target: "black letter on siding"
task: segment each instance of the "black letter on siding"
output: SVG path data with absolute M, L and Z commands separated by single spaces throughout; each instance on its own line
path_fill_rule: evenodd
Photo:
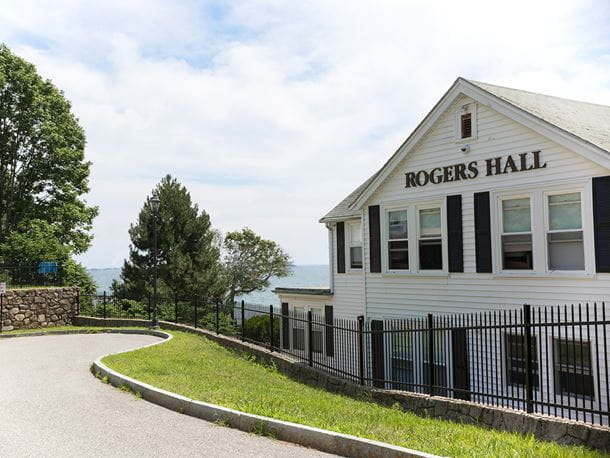
M 462 196 L 460 195 L 447 196 L 447 216 L 448 238 L 449 272 L 463 272 L 463 240 L 462 217 Z
M 491 232 L 490 217 L 490 199 L 489 192 L 480 192 L 474 194 L 475 237 L 476 263 L 476 271 L 480 273 L 492 273 L 492 268 Z
M 610 176 L 593 178 L 593 205 L 594 227 L 596 270 L 598 272 L 610 273 Z
M 333 306 L 327 305 L 325 307 L 325 329 L 326 351 L 326 356 L 330 357 L 334 357 L 334 331 L 333 324 L 334 326 L 333 315 Z
M 289 315 L 289 304 L 285 302 L 281 303 L 282 325 L 282 349 L 290 349 L 290 337 L 289 320 L 290 322 Z
M 338 222 L 336 226 L 337 244 L 337 273 L 345 273 L 345 241 L 344 222 Z
M 381 247 L 380 224 L 380 208 L 377 204 L 376 206 L 369 206 L 369 236 L 370 258 L 370 272 L 377 273 L 381 272 Z

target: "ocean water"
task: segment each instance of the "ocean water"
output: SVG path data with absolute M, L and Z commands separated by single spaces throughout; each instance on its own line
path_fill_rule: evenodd
M 248 302 L 257 304 L 268 305 L 272 304 L 279 305 L 279 301 L 276 295 L 271 291 L 276 287 L 329 287 L 329 271 L 328 265 L 294 265 L 290 276 L 282 278 L 272 278 L 270 287 L 263 291 L 254 292 L 238 299 L 243 299 Z M 120 279 L 121 268 L 105 268 L 101 269 L 87 269 L 98 286 L 98 293 L 109 292 L 113 280 Z

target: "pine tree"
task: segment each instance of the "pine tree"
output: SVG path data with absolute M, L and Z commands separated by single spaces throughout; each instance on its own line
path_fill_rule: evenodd
M 158 290 L 174 297 L 209 300 L 222 298 L 224 290 L 222 270 L 220 263 L 220 234 L 212 228 L 209 215 L 204 211 L 200 211 L 197 204 L 193 204 L 188 190 L 168 174 L 156 187 L 153 193 L 157 195 L 160 201 L 157 224 L 157 242 Z M 140 211 L 137 223 L 132 225 L 129 230 L 131 242 L 129 257 L 124 263 L 121 275 L 122 283 L 115 283 L 112 288 L 117 295 L 134 299 L 142 299 L 152 291 L 154 238 L 153 213 L 148 198 Z

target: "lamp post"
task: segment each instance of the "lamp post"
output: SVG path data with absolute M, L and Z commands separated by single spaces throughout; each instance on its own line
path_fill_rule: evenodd
M 153 317 L 151 325 L 152 329 L 159 329 L 157 302 L 157 260 L 158 256 L 157 249 L 157 222 L 160 200 L 155 192 L 149 200 L 153 215 L 153 255 L 154 259 L 153 280 Z

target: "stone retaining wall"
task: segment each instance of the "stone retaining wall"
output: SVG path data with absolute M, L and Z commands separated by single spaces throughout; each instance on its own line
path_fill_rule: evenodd
M 67 287 L 65 288 L 40 288 L 9 290 L 2 297 L 0 321 L 1 327 L 0 331 L 8 331 L 16 329 L 32 329 L 65 325 L 69 325 L 76 314 L 79 290 L 75 287 Z
M 380 389 L 362 386 L 333 376 L 279 353 L 272 353 L 263 347 L 243 342 L 238 339 L 216 334 L 206 330 L 168 322 L 161 322 L 161 329 L 184 331 L 202 335 L 230 349 L 251 354 L 264 363 L 273 363 L 283 373 L 292 378 L 307 384 L 359 399 L 373 401 L 386 406 L 398 405 L 403 409 L 425 417 L 434 417 L 506 431 L 532 435 L 541 440 L 553 441 L 562 444 L 583 445 L 610 453 L 610 428 L 590 425 L 579 422 L 509 409 L 478 404 L 466 401 L 406 392 Z M 123 319 L 107 319 L 83 317 L 75 317 L 74 324 L 86 326 L 149 326 L 151 321 Z

